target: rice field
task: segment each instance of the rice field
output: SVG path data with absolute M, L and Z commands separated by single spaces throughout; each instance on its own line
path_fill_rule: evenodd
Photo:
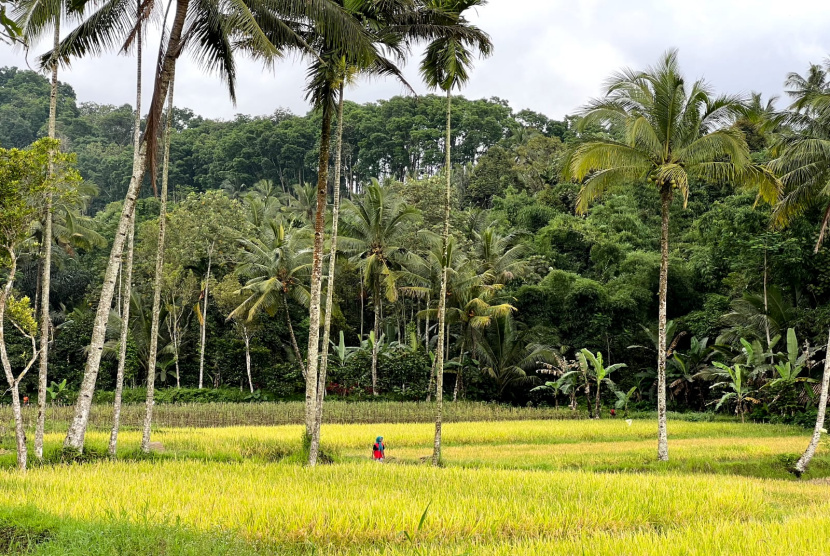
M 43 524 L 51 538 L 27 545 L 34 554 L 316 554 L 351 555 L 444 554 L 525 555 L 548 554 L 824 554 L 830 539 L 830 481 L 830 450 L 823 444 L 809 476 L 797 481 L 786 472 L 787 463 L 805 447 L 809 433 L 794 427 L 730 423 L 670 422 L 670 463 L 656 464 L 656 425 L 653 421 L 536 420 L 450 423 L 445 425 L 444 467 L 436 468 L 420 463 L 431 451 L 432 427 L 425 423 L 326 425 L 323 430 L 324 449 L 336 462 L 310 469 L 296 463 L 302 429 L 298 426 L 199 428 L 162 428 L 154 433 L 158 452 L 148 459 L 136 456 L 140 433 L 126 430 L 121 437 L 122 460 L 38 467 L 25 473 L 0 470 L 0 554 L 7 523 Z M 369 460 L 369 445 L 379 433 L 386 438 L 389 462 L 380 465 Z M 93 450 L 106 446 L 107 433 L 92 430 L 87 437 Z M 57 450 L 63 436 L 54 432 L 47 436 L 48 449 Z
M 303 401 L 231 403 L 218 402 L 157 404 L 154 409 L 154 424 L 160 427 L 187 427 L 200 428 L 242 426 L 274 426 L 304 423 L 305 409 Z M 350 402 L 327 399 L 325 406 L 325 422 L 339 424 L 366 423 L 428 423 L 434 420 L 434 404 L 422 402 Z M 445 406 L 444 422 L 569 419 L 586 417 L 584 412 L 546 407 L 516 407 L 498 404 L 471 402 L 457 402 Z M 74 405 L 48 405 L 47 410 L 47 425 L 54 430 L 65 430 L 74 415 Z M 108 430 L 112 424 L 113 407 L 109 404 L 95 404 L 91 407 L 89 425 L 91 429 Z M 122 428 L 142 428 L 145 411 L 145 404 L 123 404 L 121 415 Z M 23 407 L 24 422 L 33 430 L 36 422 L 37 408 L 34 404 Z M 4 423 L 12 427 L 13 419 L 10 406 L 0 404 L 0 426 Z

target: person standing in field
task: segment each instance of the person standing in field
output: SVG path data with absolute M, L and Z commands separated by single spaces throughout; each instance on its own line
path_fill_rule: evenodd
M 372 449 L 373 453 L 373 460 L 380 462 L 383 462 L 385 458 L 385 444 L 382 436 L 378 436 L 374 444 Z

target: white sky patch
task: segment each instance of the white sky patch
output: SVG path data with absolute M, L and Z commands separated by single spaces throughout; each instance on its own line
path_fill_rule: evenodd
M 820 63 L 830 54 L 830 3 L 811 0 L 694 0 L 492 0 L 469 18 L 490 34 L 496 47 L 493 57 L 479 61 L 463 94 L 469 98 L 499 97 L 508 100 L 514 109 L 530 108 L 558 119 L 576 112 L 586 101 L 601 94 L 604 81 L 620 67 L 642 68 L 655 63 L 665 49 L 679 48 L 681 66 L 689 79 L 704 77 L 720 92 L 747 94 L 756 90 L 768 95 L 781 95 L 787 72 L 804 72 L 809 62 Z M 282 106 L 302 115 L 310 108 L 304 99 L 305 66 L 302 60 L 292 56 L 270 71 L 247 59 L 238 61 L 237 107 L 230 102 L 225 85 L 214 75 L 206 75 L 186 57 L 179 65 L 176 86 L 176 103 L 208 117 L 230 119 L 237 113 L 265 115 Z M 79 100 L 113 104 L 134 103 L 135 71 L 133 58 L 112 55 L 75 61 L 70 71 L 63 71 L 61 79 L 74 86 Z M 347 92 L 347 98 L 361 103 L 408 93 L 400 83 L 387 79 L 360 83 Z M 155 63 L 158 33 L 151 33 L 145 53 L 145 108 L 149 104 L 150 80 Z M 419 95 L 428 92 L 417 74 L 421 51 L 416 51 L 403 73 Z M 0 44 L 0 65 L 26 66 L 21 52 Z M 34 50 L 42 53 L 45 45 Z

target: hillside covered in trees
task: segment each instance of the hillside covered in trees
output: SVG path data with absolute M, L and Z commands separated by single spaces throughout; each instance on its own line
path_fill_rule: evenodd
M 581 349 L 604 353 L 605 362 L 626 364 L 612 374 L 613 387 L 600 386 L 607 407 L 635 387 L 629 402 L 645 409 L 655 404 L 658 283 L 660 260 L 660 195 L 638 180 L 618 184 L 581 215 L 576 209 L 580 186 L 563 177 L 567 149 L 589 139 L 622 137 L 622 127 L 591 125 L 579 131 L 577 117 L 558 122 L 528 110 L 515 112 L 502 100 L 453 99 L 452 274 L 448 291 L 447 395 L 476 399 L 555 404 L 575 399 L 582 378 L 566 371 Z M 320 124 L 319 112 L 301 116 L 279 110 L 267 117 L 238 116 L 232 121 L 210 121 L 185 108 L 174 109 L 170 147 L 170 198 L 157 380 L 164 386 L 231 386 L 257 396 L 297 397 L 303 390 L 302 362 L 310 324 L 306 307 L 310 236 L 305 226 L 313 221 Z M 754 357 L 769 371 L 746 409 L 757 418 L 794 418 L 812 406 L 813 383 L 794 381 L 819 378 L 820 368 L 810 366 L 830 324 L 827 250 L 815 250 L 823 206 L 808 210 L 781 230 L 770 227 L 771 206 L 758 199 L 758 191 L 721 180 L 693 179 L 687 201 L 676 197 L 671 204 L 668 294 L 669 408 L 703 410 L 725 393 L 710 386 L 723 378 L 705 371 L 712 362 Z M 343 121 L 343 208 L 328 387 L 331 395 L 372 396 L 372 356 L 377 357 L 376 392 L 391 398 L 427 399 L 440 271 L 444 98 L 400 97 L 364 105 L 345 102 Z M 133 107 L 96 105 L 77 98 L 69 85 L 60 85 L 57 130 L 63 151 L 77 153 L 77 167 L 84 180 L 85 202 L 68 211 L 55 252 L 50 300 L 56 326 L 50 358 L 50 380 L 79 387 L 103 270 L 132 168 Z M 137 210 L 136 255 L 126 374 L 128 385 L 142 386 L 146 370 L 159 205 L 147 178 Z M 23 148 L 45 134 L 48 117 L 49 81 L 31 71 L 0 69 L 0 146 Z M 734 125 L 746 134 L 753 162 L 770 161 L 775 129 L 761 123 L 758 99 Z M 114 311 L 98 390 L 111 390 L 115 382 L 118 311 Z M 774 353 L 810 353 L 801 376 L 781 379 Z M 32 299 L 38 298 L 38 258 L 23 258 L 18 288 Z M 569 377 L 548 391 L 531 389 L 564 373 Z M 283 286 L 266 291 L 262 282 L 278 275 Z M 37 390 L 34 376 L 22 385 L 24 393 Z M 374 267 L 365 261 L 380 252 Z

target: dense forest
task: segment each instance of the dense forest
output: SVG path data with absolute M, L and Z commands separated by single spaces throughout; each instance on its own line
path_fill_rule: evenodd
M 583 214 L 576 205 L 581 185 L 563 176 L 569 148 L 594 138 L 622 138 L 622 126 L 580 125 L 579 117 L 557 121 L 528 110 L 516 112 L 502 99 L 471 100 L 456 96 L 453 101 L 452 157 L 453 172 L 451 273 L 447 296 L 447 396 L 527 404 L 584 403 L 590 406 L 650 408 L 655 402 L 661 196 L 640 179 L 618 183 Z M 237 116 L 232 122 L 206 119 L 185 108 L 173 109 L 169 159 L 169 203 L 157 382 L 168 387 L 232 387 L 238 390 L 168 395 L 246 399 L 298 398 L 304 390 L 303 347 L 308 341 L 308 281 L 319 149 L 320 112 L 299 116 L 280 109 L 268 117 Z M 814 204 L 783 227 L 771 227 L 772 206 L 760 199 L 757 190 L 727 181 L 698 178 L 689 182 L 688 202 L 678 195 L 671 204 L 667 309 L 669 409 L 710 410 L 736 384 L 712 362 L 741 362 L 754 376 L 719 407 L 758 418 L 809 421 L 819 369 L 816 353 L 830 324 L 827 250 L 815 249 L 824 207 Z M 377 394 L 392 399 L 427 399 L 437 334 L 435 304 L 440 290 L 445 98 L 404 96 L 362 105 L 346 102 L 343 113 L 342 208 L 329 371 L 328 394 L 353 398 L 372 397 L 375 357 Z M 69 84 L 58 87 L 57 135 L 65 152 L 76 153 L 83 197 L 63 209 L 55 234 L 50 301 L 55 327 L 49 381 L 66 382 L 66 397 L 80 385 L 104 268 L 131 173 L 134 109 L 78 101 Z M 137 207 L 136 248 L 125 375 L 127 384 L 140 388 L 146 380 L 159 206 L 148 177 Z M 24 148 L 47 133 L 49 81 L 32 71 L 0 69 L 0 147 Z M 770 125 L 759 97 L 733 123 L 745 135 L 753 163 L 767 163 L 784 124 Z M 103 400 L 115 385 L 120 304 L 112 312 L 97 396 Z M 625 364 L 603 378 L 575 371 L 582 349 L 603 353 L 604 364 Z M 17 288 L 32 299 L 38 299 L 39 258 L 22 257 Z M 583 400 L 584 384 L 597 384 L 601 398 Z M 21 386 L 23 394 L 34 396 L 37 376 L 30 376 Z M 19 336 L 10 349 L 23 356 L 27 343 Z M 126 288 L 120 276 L 115 297 Z

